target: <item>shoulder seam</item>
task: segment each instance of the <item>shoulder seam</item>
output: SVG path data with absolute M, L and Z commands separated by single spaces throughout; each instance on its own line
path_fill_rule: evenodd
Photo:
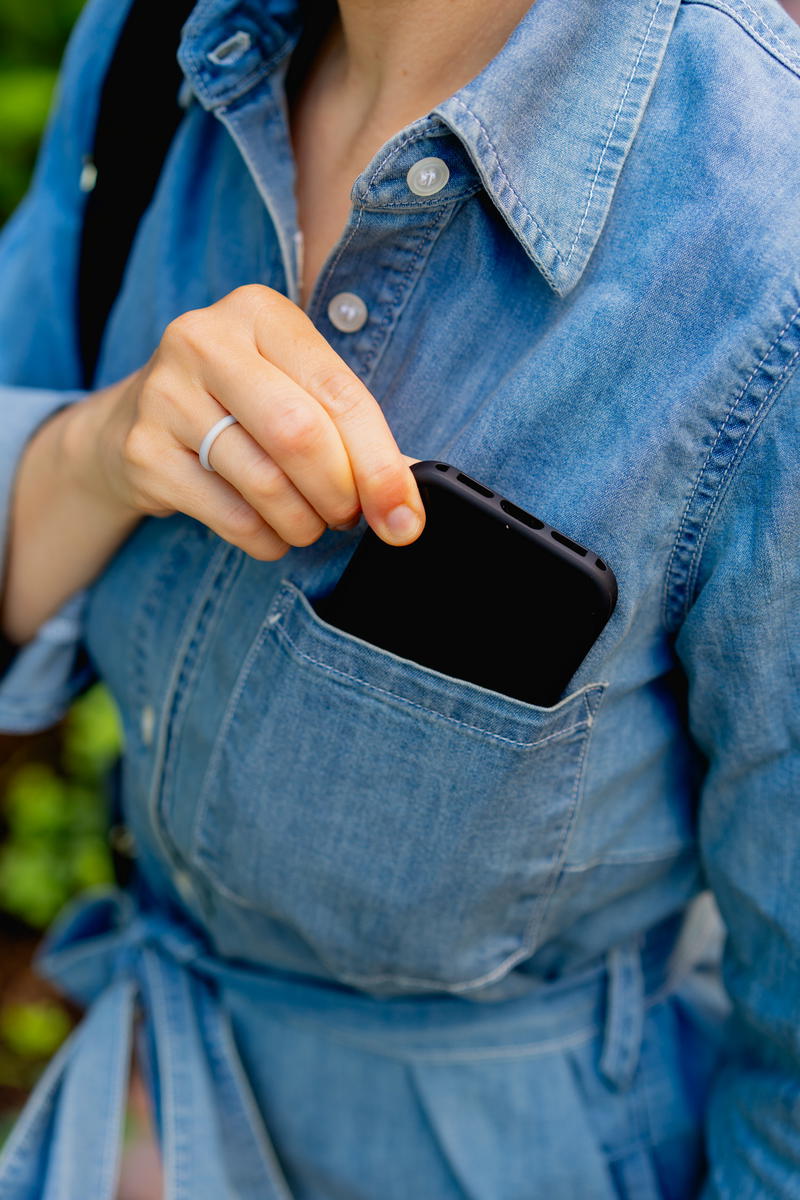
M 764 418 L 787 381 L 795 375 L 800 356 L 800 332 L 800 304 L 795 309 L 772 340 L 734 397 L 698 471 L 686 501 L 664 575 L 662 594 L 662 623 L 668 633 L 675 633 L 680 626 L 691 604 L 708 531 L 726 490 Z
M 800 78 L 800 52 L 776 32 L 756 10 L 745 0 L 681 0 L 684 5 L 691 4 L 714 8 L 728 16 L 756 41 L 764 50 L 780 62 L 791 72 Z M 761 30 L 757 29 L 746 16 L 749 12 L 761 26 Z

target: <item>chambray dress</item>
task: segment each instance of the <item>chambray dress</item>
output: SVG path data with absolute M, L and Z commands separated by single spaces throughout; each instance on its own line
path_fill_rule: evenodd
M 0 728 L 42 729 L 97 677 L 118 703 L 126 741 L 115 784 L 137 851 L 134 883 L 73 904 L 46 941 L 40 968 L 87 1007 L 83 1021 L 49 1066 L 0 1156 L 1 1200 L 108 1200 L 114 1193 L 131 1040 L 136 1037 L 154 1100 L 169 1200 L 620 1200 L 747 1200 L 800 1197 L 800 767 L 799 401 L 800 391 L 800 33 L 772 0 L 537 0 L 487 67 L 456 93 L 391 137 L 353 182 L 351 217 L 310 298 L 309 317 L 373 392 L 405 454 L 452 462 L 603 556 L 620 583 L 616 612 L 555 705 L 541 708 L 435 671 L 332 628 L 313 609 L 341 572 L 364 530 L 332 532 L 270 564 L 254 560 L 187 515 L 143 519 L 92 584 L 71 598 L 12 662 L 0 685 Z M 118 379 L 148 359 L 170 319 L 256 281 L 297 299 L 300 251 L 283 79 L 300 20 L 291 0 L 199 0 L 181 34 L 184 115 L 137 237 L 100 353 L 97 387 Z M 89 0 L 71 39 L 32 187 L 0 237 L 0 472 L 7 502 L 25 441 L 60 406 L 81 401 L 73 298 L 85 162 L 102 76 L 127 6 L 118 0 Z M 440 160 L 429 195 L 412 187 L 424 158 Z M 536 672 L 538 630 L 525 661 Z

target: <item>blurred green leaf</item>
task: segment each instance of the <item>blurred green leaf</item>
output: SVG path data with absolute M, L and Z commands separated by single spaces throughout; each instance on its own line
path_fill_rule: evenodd
M 35 144 L 38 140 L 49 111 L 57 71 L 47 67 L 21 67 L 13 69 L 5 68 L 0 75 L 0 145 L 12 147 L 24 139 Z
M 0 226 L 15 209 L 28 187 L 42 133 L 53 98 L 53 91 L 69 34 L 83 5 L 82 0 L 0 0 Z
M 51 1001 L 7 1004 L 0 1009 L 0 1036 L 7 1047 L 20 1057 L 30 1059 L 49 1057 L 57 1048 L 69 1033 L 71 1026 L 70 1018 L 61 1006 Z
M 41 835 L 49 835 L 56 831 L 68 828 L 70 817 L 66 807 L 67 785 L 47 763 L 31 762 L 19 767 L 9 782 L 6 795 L 6 814 L 11 836 L 15 838 L 25 838 Z
M 69 897 L 70 870 L 68 861 L 54 854 L 47 842 L 21 842 L 9 841 L 0 853 L 0 904 L 5 910 L 36 928 L 44 928 L 49 924 Z
M 88 838 L 79 843 L 75 851 L 73 863 L 73 884 L 76 890 L 113 882 L 113 874 L 107 841 L 100 838 Z
M 101 682 L 92 687 L 72 705 L 64 724 L 63 765 L 69 775 L 82 779 L 95 781 L 104 776 L 120 753 L 123 743 L 123 734 L 117 707 L 109 691 Z

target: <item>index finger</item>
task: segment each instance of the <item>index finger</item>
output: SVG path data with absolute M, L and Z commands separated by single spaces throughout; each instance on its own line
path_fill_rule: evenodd
M 405 544 L 415 539 L 424 527 L 425 512 L 417 485 L 406 458 L 399 449 L 380 406 L 370 391 L 296 304 L 275 292 L 255 318 L 254 331 L 258 352 L 281 369 L 319 403 L 331 418 L 346 448 L 364 517 L 378 535 L 391 544 Z M 280 321 L 275 320 L 275 303 L 281 306 Z

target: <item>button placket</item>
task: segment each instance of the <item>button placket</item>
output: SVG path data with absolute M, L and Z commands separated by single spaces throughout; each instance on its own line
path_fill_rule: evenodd
M 341 351 L 349 364 L 367 386 L 421 273 L 425 268 L 430 251 L 438 235 L 449 221 L 458 205 L 441 204 L 413 212 L 362 209 L 355 230 L 349 233 L 346 251 L 337 257 L 335 272 L 327 279 L 323 295 L 316 296 L 309 314 L 313 321 L 321 307 L 334 329 L 347 339 Z M 337 283 L 358 283 L 364 264 L 369 264 L 369 272 L 364 279 L 364 294 L 336 288 Z M 330 292 L 334 293 L 326 303 L 325 294 Z M 338 348 L 335 334 L 331 342 Z

